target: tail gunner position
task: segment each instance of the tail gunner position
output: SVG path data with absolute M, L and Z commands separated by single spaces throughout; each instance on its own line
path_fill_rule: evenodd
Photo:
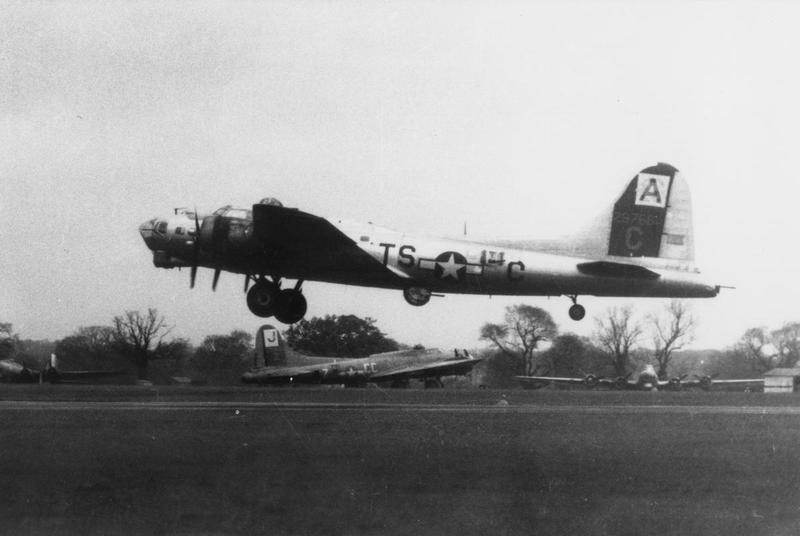
M 691 200 L 688 186 L 675 167 L 661 162 L 634 175 L 614 204 L 584 232 L 561 240 L 545 240 L 486 242 L 418 237 L 373 225 L 325 218 L 282 206 L 276 199 L 266 198 L 246 210 L 225 206 L 208 215 L 177 209 L 172 217 L 150 219 L 138 228 L 152 254 L 156 268 L 190 267 L 190 285 L 194 286 L 198 266 L 214 269 L 213 290 L 223 270 L 243 275 L 248 307 L 257 317 L 274 317 L 284 323 L 295 323 L 305 315 L 307 304 L 301 288 L 305 280 L 401 290 L 407 302 L 415 306 L 425 305 L 431 297 L 447 293 L 528 296 L 568 296 L 573 304 L 568 311 L 572 319 L 581 320 L 586 309 L 576 302 L 578 296 L 697 298 L 716 296 L 720 287 L 703 280 L 694 264 Z M 296 280 L 294 285 L 284 286 L 285 279 Z

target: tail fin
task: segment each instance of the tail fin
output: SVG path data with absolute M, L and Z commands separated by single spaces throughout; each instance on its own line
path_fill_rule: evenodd
M 651 257 L 692 262 L 694 258 L 691 201 L 688 186 L 676 168 L 668 164 L 660 163 L 644 169 L 632 179 L 614 205 L 611 215 L 607 255 L 627 257 Z
M 668 164 L 661 163 L 644 169 L 634 176 L 613 205 L 594 219 L 580 232 L 554 240 L 500 241 L 498 245 L 589 259 L 600 259 L 604 257 L 642 257 L 675 260 L 690 264 L 694 262 L 694 249 L 691 202 L 688 185 L 675 168 Z
M 271 325 L 262 325 L 258 330 L 256 334 L 254 357 L 254 364 L 255 368 L 263 368 L 267 366 L 284 366 L 287 362 L 286 348 L 285 343 L 277 329 Z

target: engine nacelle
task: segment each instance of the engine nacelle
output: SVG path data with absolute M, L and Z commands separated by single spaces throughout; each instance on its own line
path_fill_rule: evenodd
M 165 251 L 161 250 L 153 251 L 153 262 L 156 267 L 169 269 L 177 267 L 187 267 L 191 265 L 188 262 L 172 256 Z

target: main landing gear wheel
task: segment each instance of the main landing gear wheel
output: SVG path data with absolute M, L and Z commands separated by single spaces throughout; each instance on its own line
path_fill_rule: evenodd
M 286 324 L 292 324 L 302 319 L 307 311 L 307 302 L 301 291 L 294 289 L 284 289 L 279 292 L 277 296 L 275 314 L 275 318 L 279 321 Z
M 247 294 L 247 304 L 252 313 L 260 317 L 266 318 L 274 315 L 277 307 L 278 297 L 281 291 L 276 285 L 272 285 L 266 282 L 259 282 L 250 289 Z

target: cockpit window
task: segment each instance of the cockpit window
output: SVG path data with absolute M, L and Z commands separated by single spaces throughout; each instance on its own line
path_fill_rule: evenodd
M 178 227 L 175 229 L 175 233 L 178 235 L 183 235 L 184 233 L 184 228 L 182 227 Z
M 249 215 L 250 211 L 243 209 L 235 209 L 231 208 L 226 211 L 225 216 L 229 218 L 245 219 L 249 219 Z
M 166 221 L 162 221 L 157 224 L 157 225 L 155 229 L 157 233 L 164 234 L 166 233 L 167 229 L 167 223 Z

